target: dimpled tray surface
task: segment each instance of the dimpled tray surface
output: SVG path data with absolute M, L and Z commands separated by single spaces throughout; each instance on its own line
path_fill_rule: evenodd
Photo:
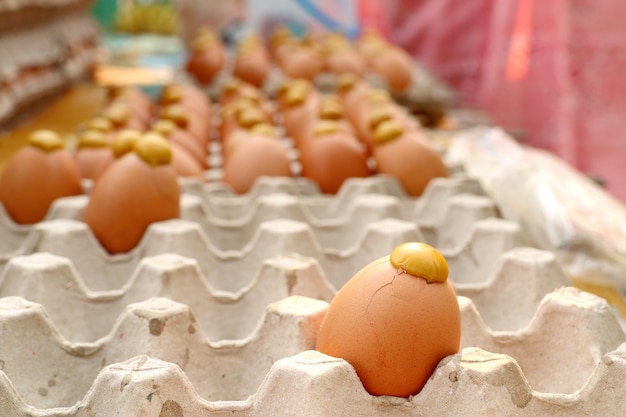
M 573 288 L 552 253 L 528 247 L 519 225 L 499 218 L 496 207 L 469 178 L 455 177 L 431 183 L 426 194 L 417 200 L 409 198 L 386 177 L 347 183 L 337 196 L 322 196 L 305 182 L 292 179 L 262 179 L 248 195 L 238 197 L 218 186 L 184 183 L 182 219 L 152 224 L 138 247 L 129 253 L 112 256 L 105 252 L 80 218 L 87 196 L 57 201 L 45 221 L 32 226 L 16 226 L 3 217 L 3 231 L 12 230 L 12 243 L 6 244 L 0 275 L 0 403 L 5 416 L 72 417 L 134 415 L 157 416 L 326 416 L 330 415 L 449 416 L 617 415 L 625 406 L 624 388 L 614 382 L 626 377 L 623 344 L 625 337 L 615 312 L 603 299 Z M 407 240 L 423 240 L 439 248 L 447 260 L 462 314 L 461 352 L 442 361 L 422 392 L 409 398 L 368 395 L 349 363 L 314 351 L 316 335 L 327 307 L 335 292 L 361 267 Z

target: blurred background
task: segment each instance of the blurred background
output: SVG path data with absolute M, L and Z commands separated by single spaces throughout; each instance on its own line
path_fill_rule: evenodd
M 181 34 L 185 38 L 207 20 L 218 29 L 226 40 L 248 30 L 267 34 L 279 24 L 287 24 L 295 34 L 311 27 L 340 31 L 353 38 L 366 28 L 376 28 L 389 39 L 403 47 L 457 91 L 466 105 L 474 105 L 484 110 L 495 123 L 505 128 L 526 144 L 550 151 L 605 185 L 606 189 L 621 200 L 626 202 L 626 181 L 622 179 L 624 157 L 626 153 L 626 96 L 619 87 L 626 69 L 626 27 L 621 19 L 626 15 L 626 3 L 613 0 L 558 0 L 547 2 L 531 0 L 502 1 L 490 0 L 465 1 L 455 0 L 344 0 L 340 2 L 328 0 L 205 0 L 201 2 L 190 0 L 96 0 L 92 10 L 104 29 L 133 33 L 150 32 L 165 34 Z

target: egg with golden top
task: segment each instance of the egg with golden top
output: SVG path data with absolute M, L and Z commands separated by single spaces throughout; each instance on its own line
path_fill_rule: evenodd
M 459 351 L 461 332 L 461 319 L 459 307 L 454 289 L 448 280 L 448 268 L 445 258 L 433 247 L 421 242 L 407 242 L 395 248 L 389 256 L 377 259 L 355 274 L 340 290 L 331 302 L 318 334 L 316 349 L 324 354 L 344 359 L 353 366 L 364 387 L 370 394 L 408 397 L 420 392 L 442 359 Z

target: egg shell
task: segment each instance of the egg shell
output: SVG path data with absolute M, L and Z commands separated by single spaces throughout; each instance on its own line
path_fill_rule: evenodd
M 81 174 L 71 154 L 64 149 L 60 149 L 48 152 L 33 146 L 25 146 L 12 156 L 7 163 L 0 179 L 0 201 L 4 206 L 7 212 L 17 224 L 32 224 L 43 220 L 51 205 L 58 198 L 82 194 Z
M 160 98 L 159 103 L 162 107 L 166 107 L 170 105 L 179 104 L 189 112 L 195 113 L 198 117 L 210 120 L 212 116 L 212 104 L 210 100 L 202 90 L 193 85 L 180 83 L 182 84 L 173 84 L 169 85 L 164 88 Z
M 219 129 L 219 139 L 223 144 L 232 133 L 240 129 L 245 129 L 261 123 L 271 124 L 271 118 L 260 108 L 256 105 L 245 100 L 238 100 L 229 104 L 222 114 L 222 120 Z
M 224 51 L 222 47 L 217 45 L 200 50 L 193 51 L 186 63 L 185 67 L 187 72 L 192 75 L 197 82 L 204 85 L 210 84 L 222 70 L 226 60 Z
M 199 179 L 202 183 L 206 181 L 204 173 L 204 166 L 199 162 L 195 156 L 182 146 L 173 141 L 170 143 L 172 150 L 172 159 L 171 164 L 176 173 L 179 177 L 191 177 Z
M 208 145 L 210 139 L 209 133 L 211 129 L 210 121 L 189 111 L 179 103 L 161 108 L 159 114 L 159 118 L 173 121 L 182 129 L 188 132 L 202 145 Z
M 253 85 L 237 77 L 233 77 L 226 82 L 223 87 L 219 99 L 219 104 L 223 107 L 236 100 L 242 97 L 260 100 L 263 96 L 260 90 Z
M 313 81 L 315 77 L 321 73 L 324 65 L 323 61 L 319 55 L 315 51 L 310 48 L 301 47 L 297 46 L 285 51 L 280 55 L 279 64 L 281 69 L 286 76 L 292 78 L 301 78 Z
M 180 191 L 176 173 L 170 164 L 153 167 L 146 163 L 135 153 L 131 152 L 115 161 L 96 183 L 90 194 L 88 203 L 83 214 L 83 221 L 88 224 L 101 245 L 111 254 L 127 252 L 136 246 L 151 223 L 179 217 L 179 208 Z
M 115 158 L 111 149 L 108 145 L 103 147 L 88 147 L 77 149 L 74 154 L 74 158 L 79 169 L 82 178 L 90 179 L 96 181 L 104 173 L 113 162 Z
M 429 182 L 434 178 L 449 176 L 449 172 L 440 154 L 421 137 L 418 133 L 414 132 L 406 132 L 400 136 L 388 142 L 381 144 L 376 144 L 373 149 L 372 154 L 376 163 L 376 171 L 383 174 L 387 174 L 397 178 L 409 194 L 416 197 L 421 196 Z
M 249 83 L 258 88 L 262 87 L 268 77 L 270 70 L 270 62 L 266 52 L 259 48 L 256 50 L 244 53 L 239 53 L 236 58 L 233 67 L 233 75 L 244 81 Z
M 300 144 L 311 132 L 315 123 L 318 119 L 318 108 L 320 100 L 320 94 L 316 91 L 312 89 L 302 103 L 296 104 L 291 106 L 287 106 L 282 112 L 283 120 L 283 125 L 286 135 L 292 138 L 298 147 Z
M 239 145 L 244 144 L 250 136 L 254 134 L 247 129 L 237 128 L 232 130 L 228 136 L 223 140 L 222 149 L 222 155 L 224 161 L 228 159 L 233 152 Z
M 186 150 L 189 154 L 193 156 L 198 163 L 204 168 L 208 168 L 208 154 L 209 156 L 208 146 L 205 146 L 194 138 L 188 131 L 179 128 L 174 130 L 166 137 L 170 142 L 175 143 Z
M 426 383 L 440 361 L 447 356 L 458 352 L 460 345 L 460 311 L 454 290 L 449 281 L 428 283 L 425 279 L 411 275 L 392 266 L 388 256 L 376 260 L 365 267 L 346 283 L 331 302 L 318 335 L 316 349 L 326 354 L 345 359 L 353 366 L 365 389 L 372 395 L 387 395 L 406 397 L 418 393 Z
M 237 193 L 242 194 L 248 192 L 256 180 L 262 176 L 287 177 L 291 177 L 291 163 L 285 147 L 277 139 L 258 135 L 252 135 L 245 142 L 238 146 L 233 150 L 228 159 L 224 161 L 222 181 L 232 187 Z
M 148 123 L 154 113 L 155 109 L 154 104 L 149 96 L 138 88 L 130 86 L 110 86 L 108 93 L 110 104 L 121 103 L 127 104 L 133 114 L 141 119 L 144 123 Z
M 417 138 L 423 139 L 422 135 L 416 133 L 421 129 L 421 125 L 413 119 L 412 120 L 404 110 L 394 102 L 391 101 L 382 103 L 371 103 L 367 106 L 359 107 L 359 113 L 355 115 L 354 123 L 356 135 L 367 146 L 370 153 L 375 145 L 374 132 L 376 125 L 384 120 L 391 120 L 395 122 L 405 130 L 415 132 Z
M 336 75 L 347 73 L 352 73 L 360 76 L 364 74 L 366 66 L 366 63 L 362 56 L 356 51 L 349 48 L 343 48 L 329 53 L 325 60 L 325 66 L 327 70 Z
M 113 130 L 129 129 L 133 129 L 141 131 L 145 131 L 147 127 L 146 121 L 143 116 L 133 110 L 129 103 L 121 102 L 116 102 L 114 101 L 105 108 L 101 113 L 102 116 L 110 120 L 113 124 Z
M 371 61 L 373 71 L 380 75 L 386 82 L 390 90 L 396 93 L 402 93 L 410 86 L 413 80 L 413 63 L 411 57 L 404 51 L 398 48 L 384 48 L 378 56 Z
M 338 132 L 314 137 L 308 140 L 301 150 L 300 155 L 300 161 L 302 168 L 301 175 L 316 182 L 322 192 L 332 194 L 336 193 L 347 178 L 359 177 L 363 178 L 371 175 L 367 155 L 359 142 L 354 138 L 349 136 L 342 132 Z

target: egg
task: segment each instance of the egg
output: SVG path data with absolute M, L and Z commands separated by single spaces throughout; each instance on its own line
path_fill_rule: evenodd
M 313 123 L 317 120 L 318 108 L 320 98 L 319 94 L 307 80 L 298 80 L 291 83 L 281 92 L 279 99 L 282 110 L 283 124 L 286 135 L 294 140 L 297 146 L 312 131 Z
M 288 49 L 285 49 L 280 56 L 278 63 L 285 76 L 289 78 L 297 78 L 306 79 L 312 81 L 322 72 L 323 66 L 323 57 L 319 51 L 312 47 L 295 44 Z
M 211 32 L 204 32 L 195 37 L 192 43 L 192 49 L 185 66 L 187 72 L 193 76 L 198 83 L 206 85 L 211 83 L 223 69 L 226 59 L 224 48 L 221 42 L 215 33 Z
M 146 124 L 151 118 L 154 112 L 154 104 L 149 96 L 138 88 L 131 86 L 125 86 L 113 85 L 108 87 L 108 99 L 109 103 L 120 103 L 127 104 L 131 112 L 138 117 Z
M 248 129 L 260 123 L 270 123 L 269 119 L 266 114 L 252 103 L 242 99 L 238 99 L 237 101 L 231 103 L 228 107 L 224 109 L 222 122 L 219 130 L 221 143 L 225 142 L 232 133 L 239 129 Z
M 403 49 L 396 45 L 390 43 L 375 31 L 366 31 L 358 42 L 358 47 L 366 61 L 370 70 L 378 75 L 384 80 L 391 91 L 395 93 L 402 93 L 413 83 L 413 60 L 409 54 Z
M 162 91 L 159 100 L 160 107 L 165 107 L 176 104 L 180 105 L 188 111 L 194 113 L 199 117 L 210 120 L 212 116 L 212 103 L 202 90 L 193 85 L 178 83 L 180 84 L 170 84 L 165 86 Z
M 146 128 L 146 122 L 137 114 L 133 113 L 129 104 L 122 102 L 113 102 L 101 111 L 101 116 L 111 121 L 113 130 L 128 128 L 144 131 Z
M 272 101 L 265 96 L 262 91 L 250 83 L 242 81 L 238 78 L 234 77 L 224 84 L 219 101 L 223 110 L 229 107 L 236 102 L 245 103 L 253 107 L 260 109 L 266 116 L 268 120 L 273 120 L 275 116 L 275 107 Z
M 187 131 L 180 128 L 171 120 L 162 119 L 155 122 L 150 128 L 150 131 L 157 132 L 173 144 L 175 143 L 178 147 L 183 148 L 189 155 L 193 157 L 200 166 L 204 168 L 208 168 L 208 158 L 209 152 L 208 147 L 197 140 Z
M 245 144 L 250 137 L 256 135 L 277 139 L 278 135 L 275 128 L 271 125 L 262 121 L 261 123 L 245 128 L 234 129 L 223 142 L 222 151 L 223 161 L 227 160 L 236 148 L 241 145 L 246 146 Z
M 324 44 L 325 52 L 325 69 L 333 74 L 338 75 L 348 73 L 362 76 L 366 67 L 366 62 L 362 56 L 345 38 L 338 36 L 333 36 L 327 38 Z
M 445 258 L 433 247 L 421 242 L 407 242 L 395 248 L 390 255 L 373 261 L 358 272 L 341 288 L 331 302 L 317 336 L 316 349 L 327 355 L 344 359 L 353 366 L 365 389 L 371 394 L 377 396 L 383 395 L 406 397 L 419 393 L 443 358 L 458 353 L 460 347 L 461 327 L 460 310 L 453 287 L 447 279 L 448 269 Z
M 102 132 L 95 130 L 86 130 L 80 134 L 77 147 L 74 153 L 74 159 L 80 171 L 82 178 L 96 180 L 104 173 L 115 159 L 111 148 L 108 143 L 106 136 Z
M 353 126 L 346 118 L 346 113 L 339 97 L 335 95 L 328 95 L 323 97 L 319 103 L 318 110 L 318 120 L 329 120 L 337 123 L 339 129 L 349 135 L 354 136 L 355 134 Z
M 229 186 L 236 192 L 240 194 L 247 193 L 258 178 L 262 176 L 285 177 L 291 176 L 291 163 L 286 148 L 278 139 L 262 135 L 252 135 L 230 152 L 228 159 L 224 160 L 222 181 Z
M 257 36 L 250 36 L 241 42 L 237 50 L 233 67 L 233 75 L 238 78 L 253 85 L 258 88 L 262 87 L 268 77 L 270 70 L 270 66 L 269 57 L 267 52 Z
M 7 163 L 0 179 L 0 201 L 11 218 L 18 224 L 32 224 L 43 220 L 53 202 L 59 198 L 83 194 L 80 171 L 71 154 L 64 149 L 64 143 L 57 133 L 49 130 L 39 130 L 32 133 L 29 138 L 28 144 L 11 157 Z
M 377 172 L 390 175 L 396 177 L 410 195 L 417 197 L 421 195 L 430 181 L 437 177 L 448 177 L 449 173 L 441 155 L 416 131 L 407 131 L 395 121 L 389 120 L 381 123 L 377 126 L 374 136 L 375 143 L 372 152 L 376 165 Z
M 142 136 L 142 132 L 132 129 L 123 129 L 115 134 L 113 142 L 111 145 L 112 151 L 115 158 L 120 158 L 125 155 L 133 151 L 135 144 Z
M 173 104 L 162 108 L 158 116 L 159 119 L 171 120 L 180 128 L 190 133 L 198 142 L 204 146 L 208 146 L 210 139 L 210 134 L 211 126 L 210 121 L 189 111 L 182 104 Z
M 116 160 L 95 184 L 90 194 L 88 203 L 84 211 L 82 219 L 90 228 L 104 249 L 111 254 L 128 252 L 137 246 L 150 224 L 179 217 L 180 207 L 180 190 L 176 173 L 171 164 L 172 152 L 169 143 L 158 135 L 147 134 L 134 142 L 133 150 Z
M 319 187 L 322 192 L 332 194 L 336 193 L 346 179 L 356 177 L 366 177 L 371 175 L 366 152 L 358 141 L 344 132 L 337 121 L 321 120 L 315 127 L 313 136 L 302 148 L 300 154 L 300 161 L 302 169 L 301 176 L 313 180 Z
M 397 47 L 387 47 L 381 49 L 380 53 L 372 61 L 372 70 L 382 77 L 391 91 L 395 93 L 401 93 L 407 90 L 413 82 L 413 62 L 411 57 L 403 50 Z

